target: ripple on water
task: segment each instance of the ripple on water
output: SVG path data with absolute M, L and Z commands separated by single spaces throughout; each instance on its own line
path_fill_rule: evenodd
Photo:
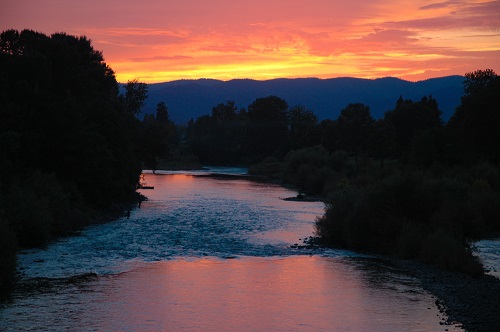
M 240 330 L 301 330 L 310 331 L 355 330 L 386 331 L 390 330 L 427 331 L 444 331 L 433 299 L 412 281 L 369 257 L 346 251 L 323 249 L 301 249 L 292 245 L 312 235 L 315 218 L 323 213 L 324 205 L 318 202 L 285 201 L 281 198 L 296 196 L 296 192 L 273 184 L 257 183 L 239 179 L 221 179 L 183 174 L 154 175 L 145 173 L 145 182 L 156 189 L 143 192 L 149 198 L 127 218 L 87 228 L 78 236 L 63 239 L 43 249 L 25 251 L 18 257 L 23 279 L 11 302 L 0 307 L 0 330 L 12 331 L 53 330 L 78 330 L 84 327 L 90 330 Z
M 474 246 L 476 250 L 476 253 L 480 258 L 488 273 L 500 279 L 500 238 L 494 238 L 475 242 Z
M 230 256 L 264 256 L 305 254 L 304 250 L 293 249 L 289 247 L 303 238 L 312 235 L 314 219 L 323 212 L 324 204 L 319 202 L 287 202 L 280 198 L 297 195 L 294 191 L 272 184 L 257 183 L 239 179 L 223 180 L 206 177 L 195 177 L 183 174 L 160 175 L 146 174 L 145 181 L 156 189 L 143 192 L 148 195 L 148 201 L 143 202 L 140 209 L 133 210 L 129 218 L 122 218 L 106 224 L 93 226 L 81 232 L 81 236 L 62 239 L 45 249 L 25 251 L 19 258 L 20 268 L 26 277 L 49 277 L 56 278 L 91 272 L 102 274 L 116 273 L 126 268 L 128 261 L 136 259 L 146 261 L 171 260 L 179 257 Z

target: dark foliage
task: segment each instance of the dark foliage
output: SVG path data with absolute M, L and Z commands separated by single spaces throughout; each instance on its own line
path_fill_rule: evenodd
M 139 155 L 146 169 L 156 170 L 160 161 L 167 162 L 172 160 L 171 145 L 179 143 L 176 126 L 170 121 L 168 110 L 168 108 L 164 102 L 160 102 L 157 106 L 156 116 L 145 115 L 138 134 Z
M 416 259 L 448 269 L 461 271 L 476 275 L 483 269 L 472 253 L 471 244 L 476 240 L 500 230 L 500 171 L 498 167 L 500 141 L 496 128 L 500 127 L 496 107 L 499 89 L 497 76 L 493 71 L 487 70 L 466 74 L 465 93 L 461 104 L 448 124 L 443 124 L 437 100 L 430 96 L 415 101 L 399 97 L 393 110 L 387 111 L 383 119 L 374 120 L 367 105 L 355 102 L 344 108 L 337 119 L 325 119 L 320 124 L 312 111 L 303 106 L 296 106 L 289 109 L 286 100 L 273 96 L 257 99 L 246 109 L 237 110 L 233 101 L 215 106 L 210 115 L 202 116 L 188 124 L 187 137 L 193 152 L 205 163 L 228 164 L 244 164 L 257 163 L 250 167 L 250 172 L 267 176 L 295 186 L 303 193 L 325 196 L 328 206 L 324 215 L 316 221 L 317 234 L 325 244 Z
M 470 241 L 480 238 L 486 234 L 484 220 L 498 215 L 498 209 L 494 211 L 489 208 L 481 208 L 482 203 L 475 198 L 477 194 L 469 183 L 450 178 L 435 178 L 421 172 L 408 172 L 404 174 L 396 174 L 368 186 L 357 186 L 350 184 L 334 191 L 329 200 L 328 208 L 324 216 L 318 219 L 316 225 L 318 234 L 326 244 L 373 252 L 396 255 L 406 258 L 414 258 L 449 269 L 476 274 L 481 271 L 480 265 L 472 255 L 469 247 Z M 498 193 L 482 193 L 482 198 L 490 201 L 498 199 Z M 494 227 L 498 230 L 498 221 Z
M 125 86 L 126 93 L 123 99 L 128 111 L 137 116 L 141 111 L 141 109 L 145 102 L 148 96 L 148 88 L 147 84 L 138 81 L 138 79 L 135 79 L 128 82 Z
M 17 245 L 16 237 L 2 211 L 0 211 L 0 299 L 1 299 L 7 296 L 15 277 Z
M 279 175 L 283 182 L 291 184 L 307 194 L 320 194 L 327 198 L 328 206 L 324 216 L 316 222 L 318 235 L 325 244 L 416 259 L 448 269 L 475 274 L 481 273 L 481 266 L 472 254 L 471 243 L 487 235 L 500 232 L 500 172 L 497 162 L 500 142 L 496 128 L 500 126 L 495 108 L 498 96 L 498 78 L 493 71 L 487 70 L 466 74 L 465 93 L 461 104 L 448 124 L 443 125 L 437 101 L 431 96 L 415 101 L 399 98 L 394 109 L 387 112 L 384 118 L 374 121 L 368 106 L 361 104 L 350 104 L 340 112 L 339 118 L 324 120 L 319 124 L 311 111 L 299 105 L 287 111 L 285 102 L 276 97 L 260 98 L 249 106 L 248 112 L 231 113 L 230 119 L 239 118 L 241 127 L 237 135 L 219 132 L 215 124 L 224 122 L 215 112 L 210 116 L 201 117 L 190 125 L 195 129 L 200 156 L 206 161 L 215 156 L 222 162 L 230 160 L 231 150 L 217 153 L 215 146 L 222 146 L 233 139 L 242 145 L 237 161 L 263 161 L 250 168 L 251 172 L 263 174 L 275 178 Z M 289 119 L 287 129 L 284 120 L 285 113 Z M 289 151 L 283 160 L 283 151 Z
M 242 109 L 238 111 L 233 101 L 213 107 L 211 115 L 202 116 L 188 123 L 188 131 L 187 136 L 194 153 L 199 156 L 200 160 L 205 163 L 218 164 L 248 164 L 261 161 L 269 157 L 275 157 L 281 160 L 289 149 L 289 133 L 288 104 L 283 100 L 274 96 L 256 99 L 253 103 L 248 106 L 248 110 Z M 302 110 L 307 120 L 294 118 L 296 129 L 302 132 L 307 131 L 305 121 L 312 121 L 314 126 L 314 117 L 310 118 L 312 114 Z
M 336 122 L 337 138 L 337 145 L 339 149 L 352 153 L 355 155 L 366 152 L 368 149 L 370 139 L 372 135 L 374 120 L 370 113 L 370 108 L 363 104 L 357 103 L 355 104 L 350 104 L 342 110 Z
M 399 157 L 391 162 L 392 170 L 383 169 L 377 177 L 374 168 L 366 168 L 347 176 L 344 182 L 339 182 L 327 199 L 328 205 L 325 213 L 316 223 L 317 234 L 325 244 L 416 259 L 448 269 L 476 275 L 482 273 L 482 267 L 472 252 L 471 243 L 488 235 L 500 233 L 500 193 L 499 189 L 500 173 L 498 166 L 498 136 L 495 128 L 499 126 L 498 115 L 494 106 L 498 97 L 498 77 L 490 70 L 466 74 L 465 94 L 455 114 L 446 126 L 442 125 L 436 101 L 431 97 L 424 97 L 420 102 L 399 99 L 394 110 L 387 112 L 385 118 L 376 122 L 370 153 L 376 158 Z M 396 145 L 391 145 L 392 136 Z
M 307 109 L 312 109 L 320 122 L 326 119 L 335 119 L 339 116 L 341 109 L 350 103 L 362 102 L 370 107 L 373 118 L 378 119 L 383 118 L 385 112 L 392 107 L 394 103 L 401 94 L 407 99 L 419 100 L 423 95 L 431 95 L 439 101 L 440 108 L 443 112 L 443 119 L 447 122 L 460 102 L 462 87 L 463 76 L 450 76 L 415 82 L 411 82 L 389 77 L 370 80 L 365 79 L 347 78 L 320 79 L 314 78 L 278 79 L 263 80 L 239 79 L 224 81 L 209 79 L 199 79 L 195 80 L 185 79 L 149 85 L 149 97 L 141 111 L 145 114 L 155 114 L 156 106 L 158 102 L 167 98 L 171 113 L 171 120 L 177 124 L 186 124 L 191 118 L 195 119 L 208 113 L 213 105 L 230 100 L 234 100 L 235 104 L 247 106 L 260 97 L 274 95 L 286 100 L 290 107 L 297 105 L 302 105 Z
M 89 39 L 59 33 L 49 36 L 29 30 L 20 31 L 8 30 L 0 34 L 0 147 L 1 151 L 0 172 L 0 233 L 2 249 L 2 271 L 12 264 L 12 254 L 17 244 L 24 247 L 43 245 L 56 236 L 65 234 L 89 222 L 91 216 L 97 212 L 111 208 L 115 203 L 133 199 L 141 168 L 138 156 L 137 135 L 140 125 L 118 94 L 118 86 L 113 71 L 104 62 L 101 52 L 94 50 Z M 3 275 L 1 282 L 9 279 Z
M 423 97 L 418 103 L 411 100 L 404 100 L 401 96 L 397 101 L 396 106 L 393 110 L 386 112 L 384 119 L 392 129 L 394 131 L 396 143 L 396 152 L 399 156 L 408 150 L 415 136 L 425 131 L 433 129 L 440 128 L 442 124 L 441 115 L 437 102 L 432 96 L 427 97 Z
M 462 102 L 450 120 L 449 124 L 451 129 L 457 153 L 462 156 L 461 159 L 468 158 L 470 162 L 479 158 L 496 162 L 500 162 L 500 130 L 500 114 L 499 110 L 500 100 L 500 76 L 496 75 L 492 70 L 479 70 L 472 73 L 467 73 L 464 83 L 465 94 L 462 98 Z
M 229 101 L 225 104 L 219 104 L 212 108 L 212 114 L 200 117 L 195 121 L 188 122 L 187 137 L 194 153 L 199 157 L 202 162 L 210 164 L 236 164 L 240 162 L 243 156 L 243 141 L 245 132 L 247 117 L 245 110 L 238 111 L 233 101 Z
M 299 105 L 291 108 L 288 112 L 290 147 L 293 150 L 314 146 L 320 144 L 321 137 L 320 134 L 320 130 L 317 116 L 309 109 L 304 106 Z
M 105 63 L 101 53 L 93 49 L 90 40 L 61 33 L 48 36 L 29 30 L 7 30 L 0 35 L 0 220 L 0 284 L 2 288 L 12 282 L 17 247 L 44 245 L 56 236 L 63 235 L 88 223 L 92 214 L 134 197 L 142 165 L 153 170 L 163 163 L 185 160 L 227 165 L 260 163 L 250 169 L 291 183 L 302 191 L 327 197 L 328 208 L 316 224 L 318 237 L 326 244 L 417 259 L 449 269 L 478 274 L 482 269 L 471 253 L 471 242 L 500 230 L 500 147 L 498 102 L 500 79 L 491 69 L 466 74 L 462 102 L 448 124 L 443 125 L 437 101 L 430 95 L 416 102 L 399 98 L 394 109 L 387 111 L 383 119 L 374 120 L 367 105 L 355 103 L 344 108 L 337 119 L 319 120 L 312 111 L 303 106 L 288 107 L 287 101 L 275 96 L 257 98 L 245 109 L 238 109 L 232 101 L 214 106 L 211 113 L 190 121 L 183 136 L 170 120 L 169 111 L 164 101 L 157 104 L 156 116 L 146 114 L 142 122 L 137 119 L 148 93 L 148 86 L 135 80 L 127 83 L 125 96 L 120 96 L 114 73 Z
M 289 149 L 288 138 L 288 120 L 287 115 L 288 105 L 285 100 L 275 96 L 270 96 L 263 98 L 258 98 L 253 103 L 248 106 L 246 129 L 243 143 L 243 147 L 245 154 L 255 160 L 261 160 L 268 156 L 272 155 L 278 157 L 283 157 Z
M 348 167 L 348 155 L 339 151 L 332 156 L 323 146 L 318 146 L 292 151 L 288 153 L 285 159 L 285 167 L 282 178 L 284 182 L 292 184 L 302 191 L 311 194 L 327 194 L 335 184 L 338 181 L 342 178 Z

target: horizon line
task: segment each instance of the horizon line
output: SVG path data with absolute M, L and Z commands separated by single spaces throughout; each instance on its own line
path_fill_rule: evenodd
M 412 80 L 403 79 L 395 76 L 386 76 L 374 78 L 369 78 L 350 76 L 342 76 L 326 78 L 314 77 L 315 76 L 299 77 L 280 77 L 265 79 L 243 78 L 220 79 L 207 77 L 193 78 L 173 79 L 175 80 L 153 82 L 145 83 L 148 85 L 161 84 L 166 83 L 188 81 L 199 81 L 203 80 L 210 81 L 226 82 L 237 81 L 244 81 L 244 80 L 260 82 L 265 82 L 277 80 L 290 80 L 311 79 L 322 80 L 322 81 L 338 79 L 352 79 L 372 81 L 383 79 L 395 79 L 407 82 L 414 83 L 429 81 L 429 80 L 445 78 L 450 77 L 466 77 L 463 75 L 456 74 L 450 75 L 431 77 L 426 79 L 412 81 Z M 118 84 L 127 84 L 127 82 L 121 82 L 117 81 Z M 141 81 L 140 77 L 136 78 L 137 79 L 140 83 Z

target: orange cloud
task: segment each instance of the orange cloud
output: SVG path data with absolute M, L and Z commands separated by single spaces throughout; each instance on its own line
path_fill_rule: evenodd
M 120 82 L 135 78 L 150 82 L 202 77 L 223 79 L 242 78 L 265 79 L 279 77 L 327 77 L 350 76 L 369 78 L 391 76 L 415 80 L 444 75 L 459 74 L 481 68 L 490 68 L 500 71 L 500 1 L 468 0 L 430 1 L 361 0 L 357 1 L 325 0 L 255 0 L 247 3 L 232 0 L 194 1 L 153 0 L 143 3 L 130 0 L 116 0 L 104 1 L 88 0 L 77 7 L 57 0 L 46 0 L 43 5 L 24 0 L 6 0 L 0 6 L 0 28 L 29 28 L 48 33 L 59 31 L 88 36 L 96 48 L 103 51 L 106 61 L 115 71 Z

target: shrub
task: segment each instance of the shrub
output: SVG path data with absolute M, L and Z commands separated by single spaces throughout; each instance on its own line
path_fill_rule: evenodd
M 317 218 L 315 224 L 315 231 L 325 245 L 347 247 L 351 242 L 352 231 L 351 228 L 351 214 L 359 203 L 360 193 L 352 188 L 347 187 L 346 181 L 344 181 L 339 183 L 338 189 L 329 195 L 327 199 L 328 203 L 323 216 Z
M 13 231 L 10 229 L 9 224 L 0 210 L 0 298 L 6 295 L 8 290 L 12 285 L 14 280 L 16 268 L 16 260 L 17 244 L 16 237 Z
M 410 162 L 415 165 L 422 167 L 428 168 L 432 166 L 435 161 L 439 159 L 442 155 L 442 151 L 440 139 L 438 136 L 438 132 L 434 130 L 426 130 L 416 134 L 411 143 L 410 149 L 407 156 Z
M 53 217 L 49 212 L 48 199 L 28 186 L 19 186 L 12 189 L 9 201 L 8 218 L 12 224 L 12 227 L 16 234 L 19 244 L 24 247 L 32 247 L 41 246 L 47 243 L 51 237 L 50 231 L 53 223 Z
M 401 226 L 400 234 L 399 234 L 396 254 L 401 257 L 411 259 L 418 258 L 424 240 L 426 235 L 426 230 L 423 225 L 412 222 L 404 222 Z
M 500 192 L 500 168 L 496 167 L 489 163 L 485 162 L 480 162 L 472 169 L 474 181 L 478 180 L 485 181 L 492 190 L 496 192 Z
M 368 193 L 368 198 L 369 210 L 380 218 L 385 220 L 389 217 L 394 217 L 400 220 L 400 224 L 406 221 L 411 221 L 426 224 L 429 216 L 434 207 L 432 196 L 423 191 L 423 177 L 421 173 L 407 173 L 405 174 L 396 174 L 384 179 L 377 183 L 373 187 Z
M 330 161 L 330 156 L 328 150 L 327 150 L 321 146 L 314 146 L 316 147 L 302 148 L 304 149 L 290 151 L 285 157 L 286 168 L 284 176 L 293 176 L 297 171 L 300 166 L 304 164 L 308 164 L 317 168 L 328 165 Z
M 45 174 L 38 171 L 32 171 L 16 181 L 9 191 L 11 193 L 6 197 L 7 205 L 6 214 L 17 237 L 20 246 L 28 247 L 41 246 L 46 244 L 55 235 L 64 235 L 71 231 L 88 223 L 88 215 L 83 211 L 78 208 L 78 204 L 71 200 L 71 196 L 62 186 L 54 174 Z
M 284 166 L 283 162 L 280 162 L 277 158 L 273 157 L 267 157 L 265 160 L 259 163 L 251 165 L 249 168 L 249 173 L 256 175 L 263 175 L 268 176 L 272 178 L 279 178 L 283 172 Z
M 471 236 L 474 238 L 479 238 L 483 236 L 487 233 L 493 233 L 500 232 L 500 194 L 489 190 L 489 186 L 484 188 L 479 188 L 476 181 L 468 195 L 468 198 L 470 204 L 476 213 L 477 217 L 474 221 L 476 225 L 468 225 L 473 227 L 471 231 Z
M 342 150 L 337 150 L 332 154 L 330 163 L 333 170 L 340 172 L 344 170 L 348 167 L 353 168 L 354 166 L 350 161 L 348 153 Z
M 330 168 L 330 154 L 326 149 L 320 146 L 309 148 L 305 148 L 298 150 L 289 152 L 285 158 L 285 168 L 283 174 L 283 181 L 286 183 L 290 183 L 298 187 L 300 190 L 311 193 L 320 194 L 325 191 L 325 185 L 335 178 L 336 178 L 336 172 Z
M 427 236 L 423 242 L 420 257 L 424 262 L 435 265 L 448 270 L 459 271 L 474 275 L 479 275 L 483 272 L 483 268 L 477 258 L 473 256 L 469 247 L 469 246 L 457 237 L 441 228 L 438 228 Z
M 433 179 L 420 172 L 408 172 L 404 174 L 396 174 L 360 188 L 352 184 L 361 182 L 344 179 L 338 182 L 336 190 L 328 197 L 328 204 L 324 215 L 316 220 L 316 233 L 326 245 L 345 247 L 357 250 L 391 254 L 406 258 L 418 258 L 428 263 L 437 265 L 445 269 L 456 270 L 472 274 L 480 273 L 480 265 L 474 258 L 465 239 L 477 239 L 483 234 L 486 219 L 491 224 L 500 217 L 500 212 L 498 196 L 481 183 L 475 185 L 476 191 L 470 191 L 468 185 L 461 180 L 446 178 Z

